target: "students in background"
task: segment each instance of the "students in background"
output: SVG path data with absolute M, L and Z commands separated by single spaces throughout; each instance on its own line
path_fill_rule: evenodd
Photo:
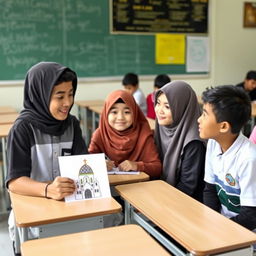
M 133 73 L 127 73 L 123 78 L 122 83 L 124 87 L 124 88 L 129 94 L 133 95 L 134 98 L 136 102 L 137 103 L 144 114 L 146 117 L 147 113 L 147 105 L 145 96 L 139 87 L 139 82 L 138 75 Z
M 89 148 L 89 153 L 105 153 L 109 160 L 107 163 L 108 170 L 110 170 L 114 167 L 119 167 L 119 169 L 123 171 L 136 170 L 145 172 L 152 178 L 156 178 L 160 177 L 162 165 L 161 165 L 153 138 L 153 134 L 145 117 L 132 96 L 124 90 L 118 90 L 109 94 L 105 101 L 105 104 L 100 119 L 99 127 L 93 134 Z
M 61 177 L 58 162 L 58 156 L 82 154 L 87 153 L 87 149 L 83 138 L 81 132 L 79 121 L 69 113 L 74 103 L 74 97 L 77 87 L 77 77 L 75 72 L 68 68 L 57 63 L 51 62 L 41 62 L 32 67 L 26 75 L 24 91 L 24 108 L 15 122 L 9 134 L 7 141 L 8 175 L 7 173 L 6 185 L 9 190 L 15 193 L 32 196 L 44 197 L 59 200 L 71 194 L 75 191 L 75 185 L 72 179 Z M 9 219 L 9 225 L 10 235 L 12 240 L 17 239 L 14 235 L 15 221 L 11 212 Z M 35 238 L 38 234 L 38 229 L 31 229 L 28 237 Z
M 245 80 L 237 85 L 236 86 L 243 89 L 249 96 L 251 101 L 255 101 L 256 99 L 256 71 L 249 71 L 246 75 L 246 76 Z M 244 125 L 243 130 L 243 134 L 247 137 L 249 137 L 251 133 L 251 121 L 253 120 L 250 120 Z M 250 118 L 254 118 L 256 117 L 252 117 Z
M 155 101 L 155 110 L 157 119 L 155 133 L 155 139 L 163 165 L 163 174 L 162 178 L 167 182 L 183 192 L 200 201 L 202 200 L 204 185 L 203 176 L 204 178 L 205 148 L 205 144 L 199 136 L 197 120 L 200 115 L 200 110 L 196 95 L 192 88 L 189 85 L 182 81 L 173 81 L 175 82 L 168 83 L 156 92 Z
M 154 107 L 154 102 L 155 92 L 165 85 L 166 84 L 170 82 L 171 80 L 168 75 L 164 74 L 159 74 L 161 75 L 156 76 L 154 82 L 154 91 L 148 95 L 146 99 L 147 103 L 147 117 L 153 119 L 157 118 L 156 117 Z
M 253 129 L 253 130 L 250 135 L 249 140 L 253 142 L 255 145 L 256 143 L 256 125 Z
M 200 137 L 204 139 L 209 139 L 207 145 L 205 172 L 205 177 L 206 185 L 204 193 L 204 203 L 208 206 L 234 221 L 251 230 L 256 229 L 256 146 L 247 139 L 240 131 L 243 126 L 250 118 L 251 110 L 250 98 L 241 89 L 234 86 L 219 86 L 214 88 L 205 90 L 202 95 L 203 105 L 203 113 L 198 120 L 199 124 Z
M 236 85 L 236 86 L 241 88 L 246 91 L 249 95 L 251 101 L 255 101 L 256 99 L 256 71 L 249 71 L 246 75 L 245 80 L 242 82 Z

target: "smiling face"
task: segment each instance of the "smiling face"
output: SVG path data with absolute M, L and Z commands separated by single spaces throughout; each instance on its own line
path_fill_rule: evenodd
M 164 126 L 172 124 L 173 120 L 172 118 L 172 114 L 170 108 L 166 95 L 163 93 L 162 93 L 158 96 L 157 101 L 155 107 L 155 109 L 157 120 L 159 124 Z
M 124 103 L 115 103 L 110 109 L 109 113 L 108 114 L 108 122 L 110 126 L 114 129 L 118 131 L 123 131 L 127 129 L 132 125 L 133 121 L 133 114 L 130 108 Z
M 53 87 L 53 88 L 50 101 L 49 108 L 51 115 L 56 119 L 61 121 L 66 119 L 73 104 L 74 100 L 74 95 L 73 90 L 72 81 L 68 81 L 70 82 L 63 82 Z

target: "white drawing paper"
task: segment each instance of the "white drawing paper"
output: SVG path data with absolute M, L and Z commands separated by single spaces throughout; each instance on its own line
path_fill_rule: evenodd
M 68 202 L 79 200 L 82 200 L 100 198 L 111 197 L 110 189 L 105 159 L 105 155 L 102 153 L 98 154 L 91 154 L 68 156 L 62 156 L 58 157 L 61 176 L 64 177 L 68 177 L 74 180 L 76 185 L 76 190 L 72 195 L 65 197 L 65 201 Z

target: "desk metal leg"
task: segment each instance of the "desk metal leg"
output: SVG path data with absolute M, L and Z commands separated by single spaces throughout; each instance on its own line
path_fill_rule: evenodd
M 81 122 L 82 135 L 85 140 L 87 145 L 88 145 L 90 138 L 89 139 L 88 123 L 88 111 L 86 107 L 84 107 L 78 106 L 78 115 L 79 119 Z
M 2 182 L 2 186 L 5 187 L 5 178 L 7 174 L 7 166 L 6 151 L 6 140 L 3 136 L 1 139 L 2 147 L 2 151 L 3 163 L 3 167 Z
M 124 201 L 125 205 L 125 224 L 131 224 L 131 213 L 132 209 L 130 208 L 132 207 L 126 200 Z

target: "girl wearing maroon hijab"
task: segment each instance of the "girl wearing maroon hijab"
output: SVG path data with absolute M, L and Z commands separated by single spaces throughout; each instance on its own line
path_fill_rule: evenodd
M 132 96 L 124 90 L 118 90 L 111 93 L 106 99 L 104 107 L 101 115 L 99 127 L 93 134 L 89 148 L 89 153 L 105 153 L 108 158 L 107 165 L 108 170 L 110 170 L 114 167 L 118 167 L 121 171 L 128 171 L 132 170 L 145 172 L 152 178 L 156 178 L 160 177 L 162 166 L 155 146 L 152 132 L 149 126 L 148 122 Z

